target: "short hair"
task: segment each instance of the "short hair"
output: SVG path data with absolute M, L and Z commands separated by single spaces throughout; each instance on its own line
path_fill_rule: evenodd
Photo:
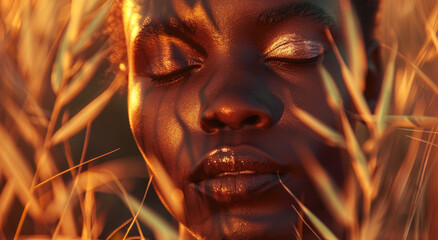
M 112 52 L 109 58 L 113 71 L 122 63 L 127 64 L 126 41 L 124 31 L 122 9 L 123 0 L 116 0 L 111 10 L 107 19 L 107 23 L 105 33 L 109 35 L 109 40 L 112 47 Z M 374 37 L 374 32 L 376 25 L 380 0 L 352 0 L 354 8 L 355 9 L 359 20 L 366 45 L 368 45 Z

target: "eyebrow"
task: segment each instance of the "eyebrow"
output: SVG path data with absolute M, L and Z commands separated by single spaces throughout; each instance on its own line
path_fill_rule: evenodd
M 140 28 L 139 34 L 135 37 L 134 42 L 134 46 L 138 46 L 142 44 L 142 41 L 149 39 L 158 39 L 159 35 L 164 35 L 173 36 L 183 41 L 198 51 L 201 55 L 207 56 L 206 50 L 200 45 L 194 41 L 188 36 L 196 35 L 197 29 L 196 24 L 191 21 L 185 21 L 172 17 L 164 21 L 157 19 L 153 20 L 147 24 L 143 24 Z
M 310 18 L 318 23 L 322 23 L 330 28 L 334 28 L 336 26 L 334 18 L 327 13 L 324 9 L 318 6 L 308 2 L 304 2 L 300 3 L 293 3 L 275 8 L 265 11 L 258 15 L 257 20 L 257 24 L 262 25 L 269 25 L 276 24 L 295 18 Z

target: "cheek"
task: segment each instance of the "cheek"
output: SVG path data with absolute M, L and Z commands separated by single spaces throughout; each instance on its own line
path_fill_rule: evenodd
M 303 129 L 302 122 L 299 120 L 295 112 L 295 107 L 305 111 L 321 121 L 331 126 L 334 126 L 334 114 L 329 106 L 327 102 L 327 97 L 323 81 L 317 67 L 311 67 L 289 76 L 287 76 L 287 80 L 283 80 L 280 87 L 275 87 L 278 89 L 282 89 L 279 95 L 285 106 L 285 110 L 282 119 L 279 123 L 285 128 Z
M 192 164 L 190 156 L 193 150 L 190 146 L 191 139 L 196 127 L 196 119 L 198 115 L 198 105 L 196 97 L 192 97 L 191 91 L 186 91 L 184 87 L 174 88 L 159 88 L 149 87 L 145 84 L 139 81 L 136 83 L 131 83 L 129 89 L 129 114 L 131 127 L 137 143 L 139 147 L 149 164 L 153 164 L 150 159 L 157 159 L 163 166 L 170 176 L 175 177 L 175 184 L 179 186 L 183 182 L 184 170 L 189 168 Z

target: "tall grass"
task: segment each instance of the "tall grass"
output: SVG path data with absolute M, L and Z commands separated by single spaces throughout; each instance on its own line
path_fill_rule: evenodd
M 1 1 L 0 6 L 0 89 L 0 115 L 2 119 L 0 127 L 0 239 L 94 239 L 99 238 L 106 221 L 104 217 L 98 215 L 96 196 L 97 192 L 108 192 L 118 196 L 126 202 L 134 218 L 130 219 L 138 229 L 138 235 L 143 236 L 135 212 L 131 207 L 133 201 L 120 180 L 138 175 L 133 169 L 138 169 L 138 163 L 121 159 L 91 167 L 89 165 L 118 150 L 94 154 L 99 156 L 89 160 L 85 159 L 89 142 L 92 123 L 116 93 L 125 80 L 126 74 L 122 71 L 111 76 L 115 79 L 102 86 L 103 90 L 94 90 L 95 99 L 89 97 L 78 112 L 71 102 L 84 102 L 81 93 L 87 89 L 97 72 L 101 71 L 110 50 L 105 38 L 102 34 L 106 17 L 112 5 L 112 1 L 90 0 L 39 0 L 25 0 L 23 1 Z M 69 139 L 85 130 L 81 159 L 74 159 Z
M 324 68 L 320 69 L 327 92 L 327 100 L 334 113 L 341 116 L 343 128 L 341 132 L 329 128 L 302 110 L 294 109 L 298 117 L 330 143 L 346 150 L 350 156 L 349 161 L 354 175 L 345 191 L 339 191 L 333 182 L 309 150 L 302 150 L 303 165 L 314 182 L 332 215 L 345 230 L 349 239 L 433 239 L 437 237 L 436 207 L 434 203 L 437 199 L 436 185 L 433 181 L 436 174 L 436 141 L 437 111 L 435 107 L 437 90 L 438 42 L 438 3 L 431 1 L 394 1 L 388 0 L 383 2 L 380 18 L 381 24 L 379 32 L 384 70 L 381 93 L 374 112 L 367 106 L 361 91 L 361 83 L 365 79 L 358 79 L 354 73 L 361 67 L 351 62 L 364 63 L 363 54 L 350 54 L 358 52 L 357 46 L 364 44 L 349 44 L 346 62 L 333 41 L 331 43 L 341 67 L 342 74 L 353 103 L 358 112 L 356 117 L 363 125 L 357 122 L 361 129 L 355 131 L 347 118 L 334 81 Z M 356 28 L 346 25 L 356 25 L 348 1 L 341 1 L 343 5 L 341 12 L 346 31 L 344 35 L 347 42 L 360 42 Z M 334 233 L 310 212 L 293 196 L 298 206 L 305 214 L 320 236 L 325 239 L 337 239 Z M 332 35 L 327 30 L 327 34 L 330 40 Z
M 151 178 L 141 201 L 133 198 L 121 180 L 132 176 L 137 163 L 119 159 L 89 166 L 119 149 L 112 149 L 96 154 L 95 158 L 85 159 L 89 142 L 92 123 L 121 86 L 126 74 L 123 67 L 95 98 L 89 98 L 78 112 L 71 106 L 89 86 L 104 64 L 109 53 L 109 46 L 101 33 L 104 20 L 113 2 L 100 0 L 21 0 L 23 1 L 0 1 L 0 37 L 0 87 L 0 238 L 31 239 L 108 239 L 145 238 L 143 231 L 146 224 L 158 239 L 176 239 L 177 235 L 171 226 L 143 204 L 150 185 Z M 303 147 L 301 153 L 304 167 L 313 181 L 333 218 L 344 228 L 349 239 L 431 239 L 438 236 L 438 210 L 433 204 L 438 200 L 436 154 L 437 113 L 438 109 L 434 107 L 438 90 L 437 82 L 438 76 L 438 3 L 433 1 L 385 0 L 382 7 L 379 34 L 382 43 L 383 77 L 382 90 L 375 110 L 370 109 L 362 92 L 365 79 L 361 79 L 359 74 L 366 63 L 364 46 L 349 1 L 342 1 L 342 12 L 346 31 L 344 35 L 348 43 L 346 59 L 338 52 L 335 41 L 331 42 L 341 66 L 342 75 L 357 113 L 353 122 L 348 117 L 334 80 L 324 68 L 320 70 L 327 92 L 327 100 L 333 111 L 342 121 L 342 130 L 332 129 L 299 108 L 292 109 L 300 119 L 330 143 L 348 152 L 351 171 L 346 187 L 341 191 L 308 149 Z M 131 216 L 109 234 L 103 232 L 107 217 L 99 211 L 96 196 L 100 191 L 118 196 L 126 205 Z M 294 206 L 308 227 L 322 238 L 335 239 L 340 238 L 285 186 L 295 200 Z M 81 159 L 74 159 L 70 139 L 82 132 L 84 136 Z M 295 226 L 297 237 L 301 237 L 300 226 Z

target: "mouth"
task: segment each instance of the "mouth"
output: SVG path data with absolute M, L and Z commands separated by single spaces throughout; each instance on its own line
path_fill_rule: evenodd
M 289 171 L 290 166 L 281 163 L 281 162 L 260 149 L 247 145 L 241 145 L 234 147 L 226 146 L 213 150 L 202 157 L 198 165 L 190 176 L 190 182 L 198 192 L 210 197 L 219 202 L 229 202 L 233 201 L 244 200 L 258 196 L 279 185 L 279 178 L 285 173 Z

